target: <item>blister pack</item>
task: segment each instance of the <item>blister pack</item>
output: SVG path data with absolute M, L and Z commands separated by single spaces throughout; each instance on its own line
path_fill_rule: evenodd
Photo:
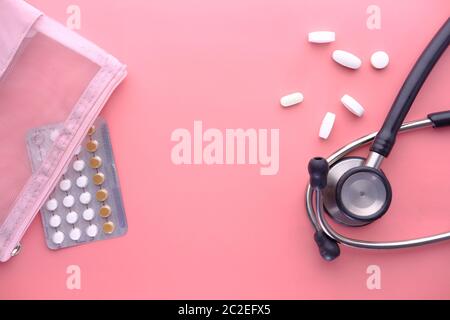
M 127 223 L 115 164 L 107 124 L 103 119 L 97 119 L 80 146 L 75 151 L 73 158 L 68 167 L 64 170 L 59 182 L 47 201 L 41 209 L 41 215 L 47 244 L 50 249 L 58 249 L 100 240 L 117 237 L 125 234 L 127 230 Z M 54 124 L 30 130 L 27 136 L 27 145 L 33 171 L 37 170 L 63 128 L 63 124 Z

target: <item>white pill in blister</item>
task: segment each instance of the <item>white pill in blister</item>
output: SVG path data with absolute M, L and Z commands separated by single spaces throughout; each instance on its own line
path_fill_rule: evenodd
M 76 160 L 73 164 L 73 168 L 75 171 L 80 172 L 84 170 L 85 166 L 85 161 L 81 160 Z
M 61 222 L 61 217 L 58 215 L 52 215 L 50 219 L 49 218 L 49 223 L 51 227 L 56 228 L 60 226 Z
M 303 94 L 299 92 L 296 92 L 285 96 L 280 99 L 280 104 L 284 107 L 288 107 L 293 106 L 302 102 L 303 102 L 304 98 Z
M 92 198 L 92 196 L 89 192 L 85 192 L 80 195 L 79 200 L 81 203 L 86 205 L 90 203 Z
M 52 240 L 54 243 L 59 245 L 60 244 L 64 241 L 65 236 L 63 232 L 59 231 L 58 231 L 54 233 L 52 237 Z
M 323 139 L 328 139 L 334 125 L 336 115 L 330 112 L 328 112 L 325 116 L 323 120 L 320 128 L 319 137 Z
M 342 104 L 351 112 L 355 115 L 359 117 L 363 116 L 365 110 L 361 104 L 356 100 L 352 97 L 346 94 L 341 99 Z
M 78 228 L 74 228 L 70 231 L 69 235 L 70 239 L 74 241 L 78 241 L 80 239 L 81 235 L 81 230 Z
M 83 215 L 83 219 L 87 221 L 91 221 L 94 217 L 95 215 L 95 211 L 91 208 L 87 208 L 89 209 L 84 210 Z
M 70 190 L 71 186 L 72 185 L 71 180 L 67 179 L 65 179 L 61 181 L 59 185 L 60 189 L 65 192 L 69 190 Z
M 83 175 L 83 176 L 78 177 L 76 181 L 77 186 L 80 188 L 84 188 L 88 185 L 88 181 L 89 181 L 88 177 Z
M 71 208 L 74 204 L 75 200 L 73 196 L 71 195 L 67 195 L 69 196 L 64 197 L 63 201 L 63 205 L 67 208 Z
M 52 198 L 53 199 L 48 200 L 46 204 L 46 206 L 47 210 L 51 211 L 55 211 L 57 209 L 58 205 L 58 201 L 56 199 Z
M 327 43 L 334 42 L 335 40 L 335 32 L 329 31 L 317 31 L 313 32 L 310 32 L 308 35 L 308 41 L 314 43 Z
M 378 51 L 374 53 L 373 53 L 371 57 L 371 63 L 374 68 L 379 69 L 383 69 L 387 67 L 389 63 L 389 57 L 387 53 L 383 51 Z
M 98 227 L 95 225 L 91 225 L 86 228 L 86 234 L 90 237 L 95 237 L 97 235 L 98 231 Z
M 55 129 L 51 131 L 50 136 L 51 141 L 54 141 L 52 142 L 56 141 L 57 137 L 58 139 L 59 134 L 59 130 Z
M 360 67 L 362 63 L 361 59 L 349 52 L 341 50 L 335 50 L 332 55 L 333 60 L 339 64 L 348 68 L 355 69 L 361 68 Z
M 75 224 L 78 220 L 78 216 L 77 212 L 73 211 L 70 212 L 66 215 L 66 219 L 67 223 L 71 224 Z

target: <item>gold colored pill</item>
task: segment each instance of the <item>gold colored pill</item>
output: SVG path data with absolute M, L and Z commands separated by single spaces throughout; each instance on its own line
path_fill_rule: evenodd
M 103 184 L 105 180 L 105 177 L 103 173 L 100 172 L 96 174 L 93 177 L 93 181 L 95 185 L 99 186 Z
M 89 152 L 94 153 L 96 150 L 97 152 L 98 146 L 98 141 L 94 140 L 90 140 L 86 145 L 86 148 Z
M 111 214 L 111 210 L 110 206 L 106 205 L 105 205 L 101 207 L 99 211 L 99 215 L 103 218 L 106 218 L 110 216 Z
M 108 191 L 104 189 L 101 189 L 97 191 L 96 195 L 96 199 L 100 202 L 101 202 L 105 201 L 108 197 Z
M 96 131 L 96 130 L 95 126 L 93 126 L 89 129 L 88 134 L 90 136 L 92 136 Z
M 101 167 L 102 163 L 102 159 L 100 157 L 96 156 L 94 157 L 92 157 L 89 162 L 91 167 L 95 169 L 97 169 Z
M 113 222 L 109 221 L 103 224 L 103 232 L 106 234 L 112 234 L 114 232 L 115 228 L 115 226 Z

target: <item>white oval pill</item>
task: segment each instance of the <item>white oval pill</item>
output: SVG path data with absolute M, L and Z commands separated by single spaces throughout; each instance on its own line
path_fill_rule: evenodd
M 355 69 L 361 68 L 360 67 L 362 63 L 361 59 L 349 52 L 341 50 L 335 50 L 332 55 L 333 60 L 339 64 L 348 68 Z
M 74 204 L 75 200 L 73 196 L 71 195 L 67 195 L 69 196 L 64 197 L 63 201 L 63 205 L 67 208 L 71 208 Z
M 91 208 L 87 208 L 89 209 L 84 210 L 83 215 L 83 219 L 87 221 L 91 221 L 94 218 L 95 214 L 94 210 Z
M 304 98 L 303 94 L 299 92 L 296 92 L 285 96 L 280 99 L 280 104 L 284 107 L 288 107 L 293 106 L 302 102 L 303 102 Z
M 69 190 L 70 190 L 71 186 L 71 181 L 69 179 L 65 179 L 61 181 L 59 185 L 60 189 L 65 192 Z
M 88 177 L 83 175 L 83 176 L 78 177 L 76 181 L 77 186 L 80 188 L 84 188 L 88 185 L 88 181 L 89 181 Z
M 365 110 L 361 104 L 356 100 L 352 97 L 346 94 L 341 99 L 342 104 L 351 112 L 355 115 L 359 117 L 362 117 L 365 111 Z
M 98 231 L 98 227 L 95 225 L 91 225 L 86 228 L 86 234 L 90 237 L 95 237 L 97 235 Z
M 74 228 L 70 231 L 69 235 L 70 239 L 74 241 L 78 241 L 80 239 L 81 235 L 81 230 L 78 228 Z
M 310 32 L 308 35 L 308 41 L 314 43 L 327 43 L 334 42 L 335 40 L 335 32 L 329 31 L 317 31 L 313 32 Z
M 82 160 L 76 160 L 73 164 L 73 168 L 75 171 L 80 172 L 84 170 L 85 166 L 85 162 Z
M 54 243 L 59 245 L 60 244 L 64 241 L 65 236 L 63 232 L 59 231 L 58 231 L 54 233 L 52 237 L 52 240 Z
M 387 67 L 389 63 L 389 57 L 387 53 L 383 51 L 378 51 L 374 53 L 373 53 L 371 57 L 371 62 L 372 66 L 376 69 L 383 69 Z
M 86 205 L 90 203 L 92 198 L 91 194 L 89 192 L 85 192 L 80 195 L 79 200 L 81 203 Z
M 77 212 L 73 211 L 70 212 L 66 215 L 66 219 L 67 223 L 71 224 L 75 224 L 78 220 L 78 216 Z
M 51 227 L 56 228 L 60 226 L 62 218 L 58 215 L 54 215 L 49 219 L 49 223 Z
M 46 204 L 46 206 L 47 210 L 51 211 L 55 211 L 57 209 L 58 205 L 58 201 L 56 199 L 52 198 L 53 199 L 48 200 Z
M 334 125 L 336 115 L 330 112 L 328 112 L 325 116 L 323 120 L 320 128 L 319 137 L 323 139 L 328 139 Z

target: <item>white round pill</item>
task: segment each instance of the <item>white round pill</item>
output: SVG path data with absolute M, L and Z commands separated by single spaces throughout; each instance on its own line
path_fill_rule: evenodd
M 83 219 L 87 221 L 89 221 L 93 220 L 93 219 L 95 215 L 95 211 L 91 208 L 87 208 L 89 209 L 84 210 L 83 215 Z
M 95 237 L 97 235 L 98 231 L 98 227 L 95 225 L 89 225 L 86 229 L 86 234 L 90 237 Z
M 329 31 L 316 31 L 314 32 L 310 32 L 308 35 L 308 41 L 312 43 L 329 43 L 335 41 L 335 32 Z
M 54 141 L 52 142 L 56 141 L 57 137 L 58 139 L 59 134 L 59 130 L 55 129 L 51 131 L 50 136 L 51 141 Z
M 61 181 L 59 185 L 60 189 L 65 192 L 69 190 L 70 190 L 72 184 L 70 180 L 69 179 L 65 179 Z
M 371 62 L 372 66 L 376 69 L 383 69 L 387 67 L 389 63 L 389 57 L 387 53 L 383 51 L 378 51 L 374 53 L 373 53 L 371 57 Z
M 77 212 L 73 211 L 69 212 L 66 216 L 66 219 L 67 223 L 71 224 L 75 224 L 76 223 L 78 219 L 78 215 Z
M 85 166 L 85 162 L 82 160 L 76 160 L 73 164 L 73 168 L 75 171 L 80 172 L 84 170 Z
M 363 116 L 365 110 L 359 102 L 352 97 L 346 94 L 341 99 L 342 104 L 351 112 L 355 115 L 359 117 Z
M 54 243 L 59 245 L 60 244 L 64 241 L 65 236 L 63 232 L 59 231 L 58 231 L 54 233 L 52 237 L 52 240 Z
M 319 137 L 323 139 L 328 139 L 334 125 L 336 115 L 328 111 L 323 120 L 320 128 Z
M 92 198 L 91 194 L 89 192 L 85 192 L 80 195 L 79 200 L 81 203 L 86 205 L 90 203 Z
M 50 219 L 49 218 L 49 223 L 51 227 L 56 228 L 60 226 L 61 222 L 61 217 L 58 215 L 52 215 Z
M 58 201 L 56 199 L 52 198 L 53 199 L 48 200 L 46 204 L 46 206 L 47 210 L 51 211 L 55 211 L 57 209 L 58 205 Z
M 74 228 L 70 231 L 69 235 L 70 239 L 74 241 L 78 241 L 80 239 L 81 235 L 81 230 L 78 228 Z
M 88 181 L 89 181 L 88 177 L 83 175 L 83 176 L 78 177 L 76 181 L 77 186 L 80 188 L 84 188 L 88 185 Z
M 304 98 L 303 94 L 299 92 L 296 92 L 285 96 L 280 99 L 280 104 L 284 107 L 288 107 L 293 106 L 302 102 L 303 102 Z
M 332 53 L 332 57 L 334 61 L 343 66 L 349 68 L 353 69 L 357 69 L 361 67 L 362 62 L 360 58 L 349 52 L 341 50 L 336 50 Z
M 71 195 L 67 195 L 69 196 L 64 197 L 63 201 L 63 205 L 67 208 L 71 208 L 74 205 L 75 201 L 74 197 Z

